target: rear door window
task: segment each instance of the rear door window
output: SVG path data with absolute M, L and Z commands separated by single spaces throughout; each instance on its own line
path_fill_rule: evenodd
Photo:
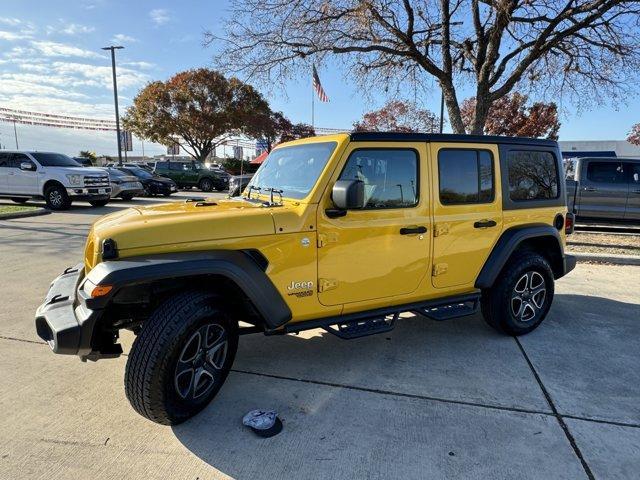
M 592 182 L 597 183 L 604 183 L 615 184 L 626 183 L 627 181 L 624 170 L 623 162 L 605 162 L 589 161 L 587 168 L 587 179 Z
M 511 150 L 508 154 L 507 162 L 508 166 L 509 194 L 511 201 L 545 200 L 559 198 L 559 174 L 555 157 L 551 152 L 530 150 L 523 151 Z
M 494 198 L 494 184 L 493 161 L 491 152 L 484 150 L 462 149 L 445 149 L 439 151 L 438 156 L 439 186 L 440 204 L 445 205 L 474 204 L 481 203 L 491 203 Z
M 0 153 L 0 168 L 6 168 L 10 167 L 11 154 L 7 153 Z

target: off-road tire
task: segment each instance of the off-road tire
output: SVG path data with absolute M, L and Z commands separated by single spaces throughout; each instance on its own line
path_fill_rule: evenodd
M 93 207 L 102 207 L 108 204 L 109 202 L 109 200 L 98 200 L 94 201 L 89 201 L 90 205 Z
M 134 195 L 132 194 L 122 194 L 120 198 L 124 201 L 131 201 L 134 197 Z
M 44 195 L 47 207 L 52 210 L 65 210 L 69 209 L 71 205 L 71 201 L 67 193 L 65 188 L 61 185 L 51 185 L 45 190 Z
M 528 333 L 537 328 L 547 315 L 554 296 L 554 279 L 552 270 L 546 258 L 536 252 L 522 251 L 514 254 L 500 273 L 495 283 L 491 288 L 482 291 L 481 304 L 481 311 L 486 322 L 493 328 L 502 333 L 513 336 L 518 336 Z M 535 299 L 526 299 L 531 305 L 530 309 L 535 313 L 530 319 L 523 321 L 523 315 L 518 316 L 514 313 L 522 312 L 518 307 L 518 299 L 519 295 L 516 289 L 521 290 L 524 283 L 530 283 L 536 286 L 530 279 L 525 282 L 522 277 L 528 274 L 536 280 L 544 279 L 544 298 L 539 309 Z
M 165 425 L 174 425 L 184 422 L 205 408 L 215 396 L 224 382 L 232 365 L 238 345 L 238 325 L 222 310 L 220 299 L 205 292 L 185 292 L 177 294 L 160 305 L 143 325 L 140 333 L 135 340 L 127 361 L 125 373 L 125 389 L 126 395 L 134 409 L 143 416 L 157 423 Z M 186 353 L 191 339 L 207 325 L 212 325 L 226 333 L 225 357 L 209 390 L 199 398 L 182 399 L 178 390 L 177 368 Z M 196 367 L 192 367 L 194 372 L 191 382 L 195 379 Z M 191 389 L 194 383 L 189 383 Z
M 212 191 L 214 186 L 213 181 L 209 178 L 205 178 L 201 179 L 198 185 L 198 187 L 201 191 L 208 192 Z
M 18 197 L 12 197 L 11 200 L 16 203 L 20 204 L 24 204 L 25 203 L 29 200 L 28 198 Z

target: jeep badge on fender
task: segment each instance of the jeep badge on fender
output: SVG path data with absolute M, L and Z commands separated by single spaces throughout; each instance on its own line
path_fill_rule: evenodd
M 308 138 L 278 145 L 255 173 L 241 196 L 209 203 L 192 201 L 127 209 L 98 219 L 87 236 L 84 260 L 56 277 L 36 315 L 36 331 L 56 353 L 75 355 L 91 361 L 122 355 L 118 332 L 127 328 L 136 334 L 125 371 L 125 392 L 134 410 L 152 421 L 168 425 L 181 423 L 205 408 L 221 388 L 232 366 L 240 335 L 258 332 L 270 335 L 322 328 L 346 340 L 391 330 L 404 311 L 439 320 L 480 313 L 489 325 L 505 335 L 524 335 L 539 326 L 552 306 L 554 282 L 575 268 L 575 258 L 565 254 L 566 194 L 560 152 L 555 141 L 512 137 L 398 133 L 350 133 Z

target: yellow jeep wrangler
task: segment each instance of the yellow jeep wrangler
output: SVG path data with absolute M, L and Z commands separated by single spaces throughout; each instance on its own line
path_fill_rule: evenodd
M 83 361 L 120 356 L 119 330 L 132 330 L 137 336 L 127 361 L 125 376 L 126 394 L 136 412 L 160 424 L 179 424 L 205 407 L 220 389 L 232 365 L 240 335 L 248 333 L 285 334 L 320 327 L 346 340 L 392 330 L 401 312 L 412 312 L 437 321 L 481 312 L 488 324 L 506 335 L 520 335 L 534 330 L 548 313 L 554 295 L 554 282 L 575 267 L 575 259 L 564 254 L 565 236 L 573 221 L 567 213 L 561 156 L 555 141 L 483 136 L 385 133 L 353 133 L 310 138 L 280 145 L 271 152 L 240 197 L 220 200 L 193 198 L 183 202 L 127 209 L 98 219 L 88 234 L 84 262 L 68 269 L 52 283 L 45 301 L 36 311 L 36 331 L 56 353 L 79 355 Z

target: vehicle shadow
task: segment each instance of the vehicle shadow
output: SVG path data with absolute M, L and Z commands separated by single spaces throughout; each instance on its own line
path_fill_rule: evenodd
M 437 323 L 421 317 L 402 318 L 393 332 L 346 342 L 316 329 L 307 335 L 274 337 L 251 335 L 242 338 L 234 368 L 217 398 L 198 416 L 172 429 L 178 440 L 195 455 L 219 471 L 236 478 L 255 477 L 297 478 L 329 475 L 333 478 L 354 478 L 354 472 L 394 475 L 394 467 L 412 477 L 422 468 L 430 468 L 424 455 L 410 456 L 402 466 L 394 461 L 416 446 L 407 444 L 414 421 L 436 422 L 442 430 L 430 432 L 420 439 L 420 451 L 439 451 L 445 442 L 454 443 L 468 431 L 487 436 L 481 424 L 485 416 L 498 415 L 497 423 L 511 421 L 510 412 L 480 408 L 484 405 L 547 412 L 538 386 L 515 341 L 488 328 L 479 314 L 461 319 Z M 588 369 L 624 368 L 629 372 L 620 382 L 607 385 L 628 392 L 622 385 L 623 380 L 640 386 L 640 373 L 636 367 L 640 328 L 640 305 L 606 298 L 557 293 L 552 310 L 542 326 L 526 337 L 526 349 L 534 351 L 533 361 L 537 363 L 536 347 L 553 358 L 553 367 L 559 371 L 550 380 L 551 389 L 563 379 L 577 378 L 575 382 L 559 383 L 564 388 L 593 388 L 593 382 L 581 383 Z M 284 421 L 284 431 L 270 439 L 260 439 L 241 424 L 242 415 L 255 408 L 275 409 Z M 466 459 L 466 468 L 476 468 L 473 460 L 492 453 L 501 440 L 491 431 L 492 441 L 478 446 L 473 456 Z M 618 357 L 610 355 L 611 347 L 601 349 L 602 355 L 594 355 L 594 340 L 605 328 L 608 332 L 602 343 L 617 341 Z M 640 405 L 640 391 L 633 389 L 635 403 Z M 523 416 L 539 422 L 540 416 L 532 414 Z M 543 378 L 547 378 L 546 364 L 541 366 Z M 570 356 L 580 357 L 582 364 L 572 361 Z M 477 406 L 462 406 L 458 402 L 470 402 Z M 568 338 L 573 338 L 572 348 L 567 349 Z M 609 399 L 620 393 L 608 391 Z M 363 462 L 372 462 L 363 472 Z M 605 407 L 611 402 L 600 399 Z M 515 440 L 531 441 L 517 436 Z

